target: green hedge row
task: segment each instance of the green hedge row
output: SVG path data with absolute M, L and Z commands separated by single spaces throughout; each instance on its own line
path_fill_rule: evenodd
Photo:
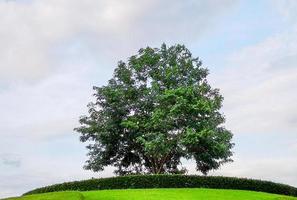
M 243 190 L 258 191 L 286 195 L 297 196 L 297 188 L 287 185 L 265 181 L 249 179 L 240 178 L 224 177 L 208 176 L 178 175 L 139 175 L 135 176 L 126 176 L 107 178 L 93 179 L 81 181 L 69 182 L 36 189 L 24 194 L 25 195 L 50 192 L 63 191 L 75 190 L 82 191 L 97 190 L 108 189 L 120 189 L 143 188 L 204 188 L 227 189 L 236 189 Z

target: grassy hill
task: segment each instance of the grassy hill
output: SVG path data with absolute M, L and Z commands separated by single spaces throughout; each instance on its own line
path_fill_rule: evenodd
M 21 197 L 5 199 L 8 200 L 99 200 L 97 199 L 104 200 L 297 200 L 297 197 L 291 197 L 280 195 L 258 192 L 249 191 L 233 190 L 211 189 L 204 189 L 186 188 L 182 189 L 181 188 L 177 189 L 138 189 L 116 190 L 101 190 L 97 191 L 77 192 L 73 192 L 69 191 L 65 192 L 58 192 L 29 195 Z
M 271 193 L 276 194 L 293 196 L 297 197 L 297 188 L 287 185 L 268 181 L 231 177 L 200 176 L 190 175 L 134 175 L 130 176 L 122 176 L 106 178 L 93 179 L 78 181 L 68 182 L 57 184 L 35 189 L 27 192 L 25 195 L 29 195 L 52 192 L 75 191 L 86 191 L 120 189 L 141 189 L 172 188 L 198 188 L 221 189 L 244 190 Z
M 35 189 L 25 193 L 22 197 L 10 198 L 7 200 L 99 200 L 186 200 L 272 200 L 297 200 L 297 188 L 287 185 L 267 181 L 230 177 L 201 176 L 185 175 L 134 175 L 132 176 L 124 176 L 68 182 L 57 184 Z

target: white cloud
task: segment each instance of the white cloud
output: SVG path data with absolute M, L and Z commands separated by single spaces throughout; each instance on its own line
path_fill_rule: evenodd
M 235 141 L 236 145 L 235 150 L 234 163 L 223 166 L 221 170 L 212 173 L 218 175 L 236 176 L 269 180 L 293 185 L 297 187 L 297 171 L 296 152 L 297 130 L 296 126 L 297 118 L 297 95 L 296 91 L 297 81 L 297 49 L 296 45 L 297 39 L 297 35 L 296 26 L 292 25 L 290 29 L 269 37 L 257 43 L 238 50 L 228 57 L 224 66 L 228 66 L 217 72 L 212 72 L 211 79 L 215 86 L 221 89 L 223 96 L 225 97 L 223 110 L 227 119 L 226 128 L 231 129 L 235 136 Z M 250 142 L 243 141 L 248 137 Z M 293 14 L 288 13 L 293 18 Z
M 221 168 L 222 169 L 212 173 L 212 175 L 221 175 L 235 177 L 251 178 L 256 179 L 267 180 L 297 186 L 297 179 L 296 174 L 297 162 L 294 157 L 288 157 L 284 155 L 284 157 L 267 158 L 251 157 L 241 157 L 235 158 L 233 163 L 225 166 Z
M 72 156 L 52 156 L 48 156 L 33 154 L 33 149 L 29 150 L 24 150 L 29 156 L 22 153 L 23 158 L 22 163 L 18 168 L 6 167 L 0 166 L 1 171 L 0 175 L 1 181 L 0 185 L 1 189 L 0 194 L 1 197 L 6 196 L 12 196 L 17 194 L 19 195 L 35 188 L 53 184 L 65 182 L 69 181 L 80 180 L 92 177 L 98 177 L 100 175 L 82 169 L 82 165 L 83 154 Z M 112 176 L 112 170 L 107 169 L 104 174 L 99 177 L 101 177 Z M 36 151 L 41 149 L 35 148 Z
M 6 167 L 13 167 L 17 168 L 21 166 L 21 160 L 18 155 L 14 154 L 10 154 L 12 153 L 8 154 L 0 154 L 0 165 L 2 165 Z
M 135 50 L 152 42 L 159 44 L 170 39 L 186 39 L 190 36 L 198 37 L 203 29 L 211 22 L 234 4 L 233 1 L 228 0 L 220 1 L 219 5 L 216 0 L 208 1 L 190 2 L 168 1 L 162 3 L 156 0 L 150 1 L 146 0 L 142 1 L 131 0 L 119 1 L 114 0 L 110 1 L 105 1 L 87 0 L 83 1 L 75 0 L 45 0 L 41 1 L 33 0 L 24 2 L 16 1 L 0 1 L 0 40 L 1 44 L 0 51 L 0 77 L 2 81 L 8 81 L 22 79 L 26 80 L 37 79 L 44 77 L 53 71 L 57 66 L 55 51 L 58 46 L 64 43 L 76 41 L 82 41 L 94 51 L 98 51 L 98 56 L 108 56 L 118 59 L 132 49 Z M 186 33 L 186 36 L 180 37 L 181 33 Z
M 294 92 L 297 84 L 297 67 L 296 63 L 297 55 L 297 49 L 294 44 L 297 42 L 296 31 L 295 32 L 285 33 L 271 37 L 257 44 L 243 49 L 233 54 L 227 62 L 229 68 L 225 68 L 221 74 L 216 74 L 213 79 L 216 80 L 216 85 L 221 88 L 225 97 L 224 108 L 225 113 L 228 117 L 227 123 L 235 133 L 268 133 L 290 134 L 297 132 L 295 124 L 297 117 L 297 108 L 296 104 L 297 98 L 297 94 Z
M 138 14 L 134 12 L 141 12 L 141 8 L 138 9 L 130 3 L 118 3 L 118 6 L 114 8 L 116 12 L 110 13 L 112 7 L 116 2 L 111 0 L 108 4 L 101 1 L 95 1 L 91 0 L 85 1 L 34 1 L 25 4 L 21 4 L 16 1 L 2 1 L 0 4 L 0 22 L 1 44 L 0 51 L 1 59 L 0 63 L 1 79 L 22 78 L 29 79 L 41 77 L 49 73 L 53 67 L 51 55 L 51 49 L 64 40 L 77 36 L 85 32 L 89 32 L 97 34 L 101 37 L 105 35 L 116 34 L 117 30 L 122 31 L 121 26 L 129 26 L 134 17 Z M 100 41 L 105 41 L 102 37 Z
M 48 135 L 54 136 L 58 134 L 69 134 L 77 124 L 78 116 L 85 110 L 85 106 L 89 100 L 91 95 L 91 86 L 84 83 L 84 79 L 82 79 L 83 73 L 77 73 L 71 74 L 63 74 L 46 79 L 37 84 L 31 85 L 24 84 L 13 87 L 13 90 L 5 90 L 0 93 L 0 105 L 2 105 L 1 112 L 6 114 L 1 117 L 2 122 L 0 127 L 1 135 L 4 136 L 6 135 L 18 137 L 24 135 L 29 139 L 50 136 Z
M 285 0 L 281 1 L 275 0 L 272 2 L 275 6 L 275 7 L 281 15 L 285 21 L 287 21 L 296 25 L 296 20 L 297 16 L 296 12 L 297 6 L 297 2 L 294 0 Z

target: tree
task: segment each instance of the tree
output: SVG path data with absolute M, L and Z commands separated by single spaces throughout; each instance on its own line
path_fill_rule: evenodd
M 177 45 L 168 47 L 164 43 L 160 49 L 147 47 L 139 50 L 138 54 L 130 57 L 127 63 L 120 61 L 107 85 L 100 87 L 94 87 L 96 100 L 88 105 L 90 115 L 79 118 L 81 126 L 75 129 L 79 133 L 81 142 L 89 142 L 87 147 L 89 159 L 86 163 L 85 168 L 95 171 L 102 171 L 106 165 L 116 167 L 115 173 L 120 175 L 150 173 L 158 174 L 169 173 L 185 173 L 186 169 L 182 167 L 181 159 L 195 159 L 197 170 L 205 174 L 211 170 L 217 169 L 224 163 L 231 161 L 233 143 L 231 142 L 232 133 L 224 128 L 223 124 L 225 120 L 220 111 L 223 99 L 218 89 L 212 89 L 207 80 L 208 70 L 202 67 L 202 62 L 197 58 L 193 58 L 189 50 L 183 45 Z

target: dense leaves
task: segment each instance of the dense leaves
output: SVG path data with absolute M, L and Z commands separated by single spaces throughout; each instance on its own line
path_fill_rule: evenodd
M 169 175 L 143 175 L 139 176 L 125 176 L 109 178 L 93 179 L 82 181 L 64 183 L 36 189 L 26 193 L 25 195 L 32 194 L 44 193 L 48 192 L 67 191 L 87 191 L 92 190 L 115 189 L 149 188 L 204 188 L 227 189 L 249 190 L 254 191 L 258 191 L 279 194 L 289 195 L 293 196 L 297 196 L 297 189 L 291 186 L 265 181 L 249 179 L 239 178 L 224 177 L 202 176 Z
M 152 173 L 156 174 L 169 173 L 183 173 L 187 170 L 181 166 L 181 158 L 194 159 L 198 170 L 205 174 L 210 170 L 218 169 L 221 164 L 231 161 L 232 134 L 222 126 L 224 122 L 224 117 L 219 111 L 222 105 L 223 97 L 219 94 L 219 90 L 211 88 L 207 81 L 208 70 L 202 67 L 202 62 L 197 58 L 193 58 L 189 50 L 182 45 L 176 45 L 168 48 L 163 44 L 160 49 L 150 48 L 140 49 L 138 54 L 130 57 L 127 63 L 120 61 L 113 75 L 106 86 L 94 87 L 96 100 L 88 105 L 89 109 L 89 115 L 80 118 L 81 127 L 76 129 L 81 135 L 81 142 L 89 142 L 89 160 L 84 168 L 99 172 L 109 165 L 116 167 L 116 173 L 121 175 L 128 174 L 137 174 Z

